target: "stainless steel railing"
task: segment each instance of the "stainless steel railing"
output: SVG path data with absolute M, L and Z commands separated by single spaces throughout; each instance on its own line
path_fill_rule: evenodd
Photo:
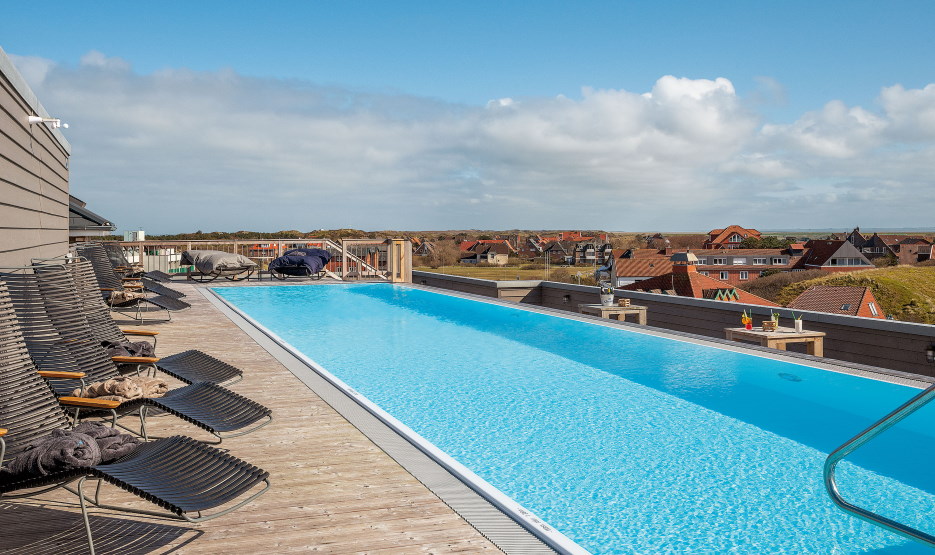
M 835 450 L 826 459 L 823 472 L 826 490 L 834 503 L 843 510 L 861 519 L 889 530 L 897 534 L 935 548 L 935 536 L 931 535 L 848 502 L 840 495 L 835 478 L 835 467 L 842 459 L 889 429 L 935 398 L 935 384 L 929 387 Z

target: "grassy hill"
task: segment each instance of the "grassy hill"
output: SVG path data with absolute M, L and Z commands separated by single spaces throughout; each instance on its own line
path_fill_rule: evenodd
M 897 320 L 931 324 L 935 324 L 935 267 L 896 266 L 848 273 L 839 273 L 793 283 L 782 288 L 774 300 L 783 305 L 787 304 L 812 285 L 835 285 L 866 286 L 870 288 L 887 316 L 891 316 Z

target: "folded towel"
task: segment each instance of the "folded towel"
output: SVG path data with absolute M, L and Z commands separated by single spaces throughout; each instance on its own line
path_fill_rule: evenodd
M 8 471 L 12 474 L 37 474 L 46 475 L 58 471 L 77 468 L 86 468 L 99 464 L 101 460 L 101 450 L 96 440 L 84 434 L 63 430 L 54 430 L 51 434 L 36 441 L 29 445 L 26 450 L 11 460 Z
M 79 387 L 72 392 L 72 396 L 110 400 L 115 400 L 119 402 L 123 402 L 139 398 L 155 398 L 163 396 L 168 390 L 168 383 L 161 379 L 142 376 L 124 376 L 93 383 L 85 388 L 83 392 Z

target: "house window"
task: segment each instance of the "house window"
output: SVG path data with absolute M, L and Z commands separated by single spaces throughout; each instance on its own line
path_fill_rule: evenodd
M 720 258 L 716 257 L 714 258 L 713 259 L 713 265 L 725 265 L 727 259 L 725 258 Z
M 753 264 L 756 265 L 764 265 L 768 262 L 766 258 L 753 258 Z
M 875 303 L 869 301 L 868 306 L 868 307 L 871 313 L 874 317 L 878 316 L 878 312 L 876 306 L 875 308 Z
M 772 257 L 771 262 L 772 265 L 784 265 L 787 263 L 785 258 L 780 257 Z
M 851 309 L 851 305 L 849 304 L 844 304 L 841 306 L 841 310 L 844 311 L 848 311 Z
M 697 265 L 703 265 L 707 264 L 707 258 L 699 257 L 698 260 Z
M 708 276 L 709 272 L 707 271 L 700 271 L 699 274 L 706 276 Z
M 733 261 L 733 265 L 744 265 L 747 263 L 747 259 L 744 257 L 734 257 L 732 263 Z
M 729 273 L 726 271 L 721 271 L 719 275 L 719 279 L 723 281 L 729 279 Z
M 732 242 L 740 242 L 744 239 L 738 234 L 735 234 L 730 237 L 729 241 Z
M 748 280 L 748 271 L 740 271 L 739 275 L 739 279 L 742 280 Z

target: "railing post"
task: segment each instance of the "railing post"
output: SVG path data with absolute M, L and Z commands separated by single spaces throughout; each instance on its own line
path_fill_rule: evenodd
M 341 264 L 341 278 L 345 280 L 347 279 L 347 272 L 346 268 L 347 260 L 347 246 L 346 239 L 342 238 L 341 243 L 341 253 L 342 257 Z

